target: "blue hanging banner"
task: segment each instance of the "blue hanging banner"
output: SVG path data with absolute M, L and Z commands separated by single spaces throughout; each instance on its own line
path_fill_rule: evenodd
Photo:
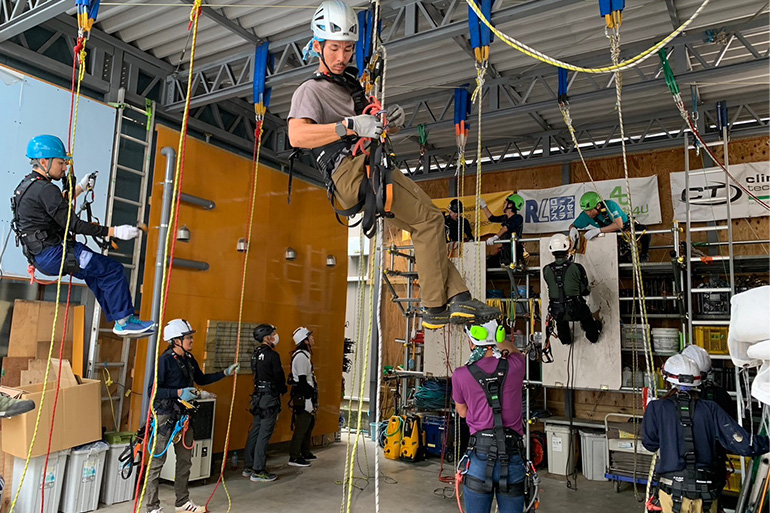
M 568 88 L 569 84 L 568 79 L 568 70 L 563 68 L 558 68 L 558 95 L 557 100 L 560 104 L 568 101 Z

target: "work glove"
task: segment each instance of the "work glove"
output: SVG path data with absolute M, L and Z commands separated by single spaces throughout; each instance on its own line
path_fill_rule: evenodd
M 348 127 L 352 129 L 359 137 L 372 138 L 379 138 L 383 131 L 383 125 L 379 118 L 371 115 L 363 114 L 353 117 L 345 118 Z
M 498 236 L 494 236 L 486 240 L 486 244 L 489 246 L 493 246 L 499 239 L 499 237 Z
M 192 387 L 182 388 L 179 397 L 182 400 L 188 402 L 192 401 L 198 398 L 198 393 L 196 388 Z
M 230 376 L 234 374 L 238 371 L 240 367 L 240 363 L 235 363 L 226 368 L 223 372 L 224 372 L 225 376 Z
M 482 209 L 487 208 L 487 204 L 485 200 L 484 199 L 480 197 L 479 200 L 479 205 Z
M 405 114 L 404 109 L 397 104 L 392 104 L 387 109 L 387 114 L 388 126 L 396 128 L 403 128 L 405 121 Z
M 118 239 L 125 240 L 130 240 L 135 238 L 139 236 L 140 232 L 139 228 L 129 225 L 122 225 L 114 227 L 114 237 Z
M 577 242 L 579 238 L 579 233 L 577 229 L 573 225 L 571 228 L 570 226 L 569 236 L 573 244 Z
M 600 235 L 601 231 L 600 228 L 591 228 L 585 232 L 585 239 L 587 240 L 591 240 L 596 237 Z
M 96 173 L 86 174 L 77 184 L 80 187 L 81 191 L 85 192 L 90 189 L 95 185 Z

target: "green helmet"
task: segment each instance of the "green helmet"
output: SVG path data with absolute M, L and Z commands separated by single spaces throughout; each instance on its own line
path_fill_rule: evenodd
M 595 208 L 602 200 L 600 196 L 596 191 L 590 191 L 583 194 L 580 200 L 580 206 L 583 211 L 591 210 Z
M 516 211 L 520 211 L 524 208 L 524 200 L 520 195 L 516 194 L 510 194 L 506 199 L 506 201 L 512 203 Z

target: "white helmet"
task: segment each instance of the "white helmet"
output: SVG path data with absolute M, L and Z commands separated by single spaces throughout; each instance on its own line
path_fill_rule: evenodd
M 340 0 L 325 0 L 317 9 L 311 21 L 311 27 L 315 38 L 323 41 L 327 40 L 334 41 L 358 41 L 358 22 L 356 14 L 352 8 Z
M 550 239 L 549 244 L 549 249 L 551 253 L 558 252 L 564 252 L 569 251 L 571 242 L 569 236 L 559 233 L 553 235 Z
M 676 354 L 667 359 L 663 367 L 663 375 L 668 382 L 675 386 L 684 386 L 694 388 L 700 386 L 701 382 L 701 374 L 700 370 L 695 362 L 689 358 L 680 354 Z
M 698 367 L 703 378 L 711 371 L 712 365 L 711 357 L 705 348 L 693 344 L 689 344 L 683 349 L 680 354 L 694 361 Z
M 295 345 L 299 345 L 309 337 L 313 332 L 307 328 L 303 326 L 296 328 L 293 334 L 293 338 Z
M 174 339 L 179 338 L 196 333 L 189 322 L 181 318 L 172 320 L 164 327 L 163 334 L 164 341 L 170 342 Z
M 472 343 L 477 346 L 494 346 L 504 341 L 505 337 L 505 330 L 503 326 L 498 324 L 497 320 L 495 319 L 481 325 L 471 325 L 470 327 L 466 326 L 465 331 Z

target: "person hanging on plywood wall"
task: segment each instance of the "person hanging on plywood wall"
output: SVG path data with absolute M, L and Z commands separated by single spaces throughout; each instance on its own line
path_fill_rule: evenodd
M 588 340 L 593 343 L 597 342 L 602 330 L 602 324 L 600 320 L 596 320 L 587 304 L 585 297 L 590 294 L 590 288 L 585 268 L 580 264 L 572 261 L 569 256 L 570 245 L 570 238 L 563 234 L 555 234 L 550 238 L 549 249 L 556 260 L 543 268 L 543 275 L 548 287 L 549 301 L 549 315 L 555 323 L 559 339 L 565 346 L 573 342 L 571 322 L 579 322 Z
M 134 316 L 135 310 L 124 268 L 120 262 L 93 251 L 86 245 L 75 240 L 75 236 L 80 234 L 104 241 L 111 238 L 126 240 L 136 239 L 141 232 L 136 226 L 124 225 L 109 227 L 81 220 L 74 215 L 67 200 L 68 187 L 63 191 L 52 182 L 64 179 L 71 160 L 61 139 L 52 135 L 40 135 L 30 140 L 26 155 L 32 166 L 32 170 L 15 189 L 11 201 L 13 215 L 12 228 L 25 256 L 33 267 L 48 276 L 58 276 L 63 263 L 63 273 L 84 280 L 93 293 L 109 322 L 115 322 L 113 332 L 120 337 L 138 338 L 145 337 L 154 332 L 154 323 L 140 320 Z M 73 185 L 74 197 L 93 190 L 94 173 L 83 177 L 77 185 Z M 69 221 L 69 233 L 64 232 Z
M 620 232 L 618 239 L 619 262 L 631 262 L 631 248 L 626 238 L 630 236 L 630 222 L 629 217 L 616 202 L 609 200 L 603 200 L 596 191 L 588 191 L 581 196 L 580 204 L 582 211 L 579 215 L 570 225 L 570 237 L 575 244 L 579 237 L 578 229 L 587 229 L 584 238 L 588 241 L 604 233 Z M 648 262 L 651 237 L 646 231 L 646 226 L 635 221 L 635 230 L 639 238 L 640 250 L 640 262 Z

